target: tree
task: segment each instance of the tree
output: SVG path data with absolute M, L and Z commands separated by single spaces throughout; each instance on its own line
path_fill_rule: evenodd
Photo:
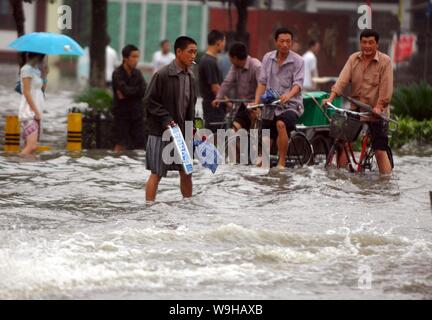
M 91 29 L 90 52 L 90 85 L 93 87 L 105 88 L 105 68 L 106 62 L 105 53 L 105 49 L 108 44 L 107 25 L 107 0 L 92 0 L 92 25 Z
M 232 25 L 231 16 L 231 7 L 233 3 L 237 10 L 238 15 L 238 19 L 236 27 L 236 31 L 234 35 L 234 40 L 241 41 L 248 44 L 249 40 L 249 35 L 247 31 L 248 12 L 248 8 L 254 4 L 256 0 L 214 0 L 216 1 L 220 1 L 224 4 L 228 2 L 229 18 L 230 30 Z M 204 4 L 208 0 L 202 0 Z
M 12 10 L 12 12 L 16 26 L 17 32 L 17 36 L 20 37 L 25 34 L 25 17 L 23 5 L 23 2 L 32 3 L 32 0 L 9 0 Z M 18 53 L 20 67 L 24 65 L 26 62 L 26 57 L 25 53 L 20 53 L 19 55 Z
M 15 23 L 17 32 L 17 36 L 20 37 L 25 34 L 25 17 L 23 5 L 24 2 L 32 4 L 34 0 L 9 0 L 10 5 L 12 9 L 12 14 L 14 18 Z M 19 65 L 22 66 L 26 63 L 26 54 L 24 53 L 20 53 L 18 54 L 19 58 Z M 48 0 L 52 3 L 56 0 Z M 48 1 L 46 0 L 38 0 L 41 1 Z
M 252 5 L 255 2 L 252 0 L 229 0 L 230 2 L 233 1 L 237 9 L 238 14 L 238 18 L 236 30 L 236 40 L 241 41 L 247 44 L 249 43 L 249 35 L 247 31 L 248 11 L 248 7 Z

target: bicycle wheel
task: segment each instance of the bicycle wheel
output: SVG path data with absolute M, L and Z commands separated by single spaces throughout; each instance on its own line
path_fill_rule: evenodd
M 316 164 L 325 163 L 325 162 L 327 158 L 331 147 L 326 137 L 320 134 L 316 134 L 311 140 L 310 142 L 313 148 L 314 153 L 313 156 L 311 164 Z
M 304 134 L 300 132 L 293 132 L 290 137 L 288 150 L 286 162 L 287 166 L 302 166 L 311 162 L 313 158 L 313 148 L 311 144 Z

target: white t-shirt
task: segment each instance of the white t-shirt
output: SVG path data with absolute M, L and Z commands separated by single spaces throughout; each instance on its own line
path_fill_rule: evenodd
M 163 67 L 169 64 L 175 59 L 175 55 L 171 52 L 165 55 L 160 51 L 154 52 L 152 64 L 153 66 L 153 73 L 155 73 L 161 69 Z
M 307 89 L 312 89 L 314 85 L 312 79 L 313 75 L 314 77 L 314 72 L 317 71 L 317 59 L 315 55 L 312 51 L 307 51 L 303 56 L 305 66 L 304 81 L 304 88 Z
M 44 109 L 45 103 L 44 95 L 42 91 L 43 81 L 41 77 L 41 72 L 39 69 L 32 66 L 26 63 L 21 69 L 20 73 L 21 89 L 24 90 L 23 81 L 24 78 L 31 78 L 31 83 L 30 92 L 34 103 L 40 114 L 42 114 Z M 20 104 L 19 109 L 19 117 L 20 121 L 22 121 L 34 119 L 35 114 L 30 107 L 24 95 L 22 95 Z
M 117 53 L 116 52 L 112 47 L 108 46 L 106 48 L 106 80 L 107 82 L 111 82 L 112 80 L 112 75 L 117 65 L 118 61 Z

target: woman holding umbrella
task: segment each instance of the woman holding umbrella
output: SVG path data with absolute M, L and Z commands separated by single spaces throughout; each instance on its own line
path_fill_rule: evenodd
M 37 150 L 37 146 L 41 131 L 41 123 L 43 110 L 45 105 L 44 96 L 44 91 L 46 87 L 46 72 L 43 72 L 44 68 L 44 61 L 45 55 L 38 53 L 28 53 L 28 62 L 20 69 L 20 79 L 22 91 L 22 98 L 19 109 L 19 117 L 21 125 L 22 137 L 25 142 L 25 146 L 20 155 L 26 157 L 32 157 Z
M 23 131 L 23 137 L 26 143 L 21 155 L 26 156 L 33 156 L 36 149 L 41 130 L 41 122 L 44 103 L 44 98 L 43 91 L 46 84 L 46 72 L 43 65 L 44 55 L 75 55 L 82 56 L 84 52 L 81 46 L 74 40 L 66 35 L 42 32 L 37 32 L 24 35 L 12 42 L 9 47 L 21 52 L 29 52 L 27 64 L 22 67 L 20 75 L 20 79 L 23 96 L 20 107 L 19 115 Z

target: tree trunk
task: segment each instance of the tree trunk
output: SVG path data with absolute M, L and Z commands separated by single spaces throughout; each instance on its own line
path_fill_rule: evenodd
M 237 33 L 237 38 L 236 40 L 244 42 L 247 46 L 249 43 L 249 35 L 247 31 L 248 12 L 248 8 L 252 3 L 254 1 L 248 0 L 235 0 L 235 4 L 237 9 L 238 15 L 238 19 L 236 31 Z
M 23 0 L 9 0 L 12 10 L 13 16 L 15 21 L 17 33 L 17 36 L 20 37 L 25 34 L 25 17 L 23 5 Z M 18 53 L 18 59 L 20 67 L 21 68 L 26 62 L 26 54 L 24 53 Z
M 93 87 L 105 88 L 105 67 L 106 63 L 105 54 L 106 47 L 108 43 L 107 28 L 107 0 L 92 0 L 92 23 L 90 47 L 90 85 Z

